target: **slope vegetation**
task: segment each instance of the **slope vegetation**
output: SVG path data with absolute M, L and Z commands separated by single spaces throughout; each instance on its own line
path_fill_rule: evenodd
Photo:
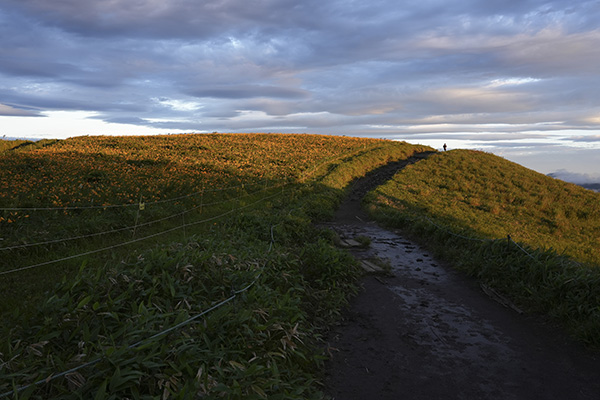
M 600 295 L 600 194 L 545 176 L 493 155 L 476 151 L 456 150 L 436 154 L 399 172 L 393 180 L 370 193 L 367 200 L 369 209 L 373 216 L 394 226 L 406 228 L 436 246 L 439 253 L 460 267 L 503 291 L 525 306 L 535 310 L 547 312 L 559 319 L 586 341 L 598 343 L 600 320 L 598 301 Z
M 0 154 L 0 213 L 1 242 L 0 293 L 2 308 L 0 331 L 0 397 L 41 398 L 273 398 L 300 399 L 321 397 L 318 371 L 324 359 L 319 340 L 325 326 L 334 319 L 354 288 L 359 272 L 350 256 L 334 247 L 332 234 L 314 227 L 314 222 L 331 217 L 350 181 L 383 164 L 406 158 L 427 148 L 389 141 L 312 135 L 183 135 L 140 137 L 80 137 L 32 150 Z

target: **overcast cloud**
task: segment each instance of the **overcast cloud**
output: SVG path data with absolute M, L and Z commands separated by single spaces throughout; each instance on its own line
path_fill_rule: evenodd
M 455 140 L 495 151 L 508 150 L 521 140 L 530 144 L 550 141 L 566 148 L 600 148 L 600 1 L 476 0 L 355 1 L 227 0 L 215 1 L 157 0 L 0 0 L 0 124 L 0 131 L 15 135 L 7 126 L 19 127 L 16 121 L 51 119 L 57 111 L 87 112 L 87 119 L 122 124 L 120 133 L 159 128 L 164 131 L 231 132 L 244 131 L 303 132 L 401 138 L 411 142 L 429 138 L 434 143 Z M 574 172 L 600 174 L 600 158 L 591 158 L 599 162 Z M 65 135 L 74 136 L 88 132 L 75 132 L 64 126 Z M 40 136 L 40 132 L 24 132 L 18 136 Z

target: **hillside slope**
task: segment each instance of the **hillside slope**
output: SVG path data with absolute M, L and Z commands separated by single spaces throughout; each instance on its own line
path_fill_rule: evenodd
M 440 257 L 479 279 L 482 283 L 497 290 L 530 311 L 545 313 L 561 323 L 581 340 L 593 346 L 600 346 L 600 311 L 598 304 L 600 293 L 600 194 L 537 173 L 493 155 L 477 151 L 457 150 L 436 154 L 397 173 L 392 180 L 368 194 L 365 200 L 370 214 L 376 219 L 392 226 L 404 229 L 422 241 Z
M 396 176 L 393 181 L 376 190 L 377 202 L 432 218 L 457 231 L 485 238 L 506 238 L 508 234 L 516 241 L 538 248 L 554 249 L 558 253 L 568 255 L 582 262 L 600 264 L 600 254 L 597 250 L 600 246 L 600 195 L 575 185 L 546 176 L 491 154 L 466 150 L 455 150 L 436 154 L 423 162 L 408 167 Z
M 566 338 L 563 331 L 530 315 L 521 315 L 512 308 L 503 306 L 490 290 L 484 291 L 471 279 L 432 255 L 429 237 L 424 238 L 422 247 L 396 229 L 388 230 L 371 222 L 359 205 L 364 193 L 382 184 L 381 178 L 391 176 L 407 163 L 389 164 L 352 184 L 352 194 L 344 200 L 333 221 L 326 225 L 336 231 L 343 243 L 350 243 L 349 239 L 370 240 L 370 246 L 351 247 L 350 251 L 359 260 L 386 267 L 386 274 L 372 272 L 361 279 L 361 290 L 344 313 L 343 322 L 335 326 L 328 335 L 329 346 L 336 349 L 327 365 L 326 391 L 335 399 L 365 398 L 428 400 L 433 399 L 587 399 L 600 398 L 600 360 L 596 354 Z
M 313 224 L 332 215 L 349 181 L 385 163 L 406 158 L 426 148 L 392 141 L 312 135 L 239 135 L 181 135 L 142 137 L 84 137 L 65 140 L 38 150 L 0 153 L 0 230 L 2 240 L 0 274 L 0 397 L 29 399 L 112 398 L 322 398 L 318 374 L 324 358 L 320 340 L 324 327 L 334 319 L 352 291 L 360 271 L 348 254 L 334 247 L 332 235 Z

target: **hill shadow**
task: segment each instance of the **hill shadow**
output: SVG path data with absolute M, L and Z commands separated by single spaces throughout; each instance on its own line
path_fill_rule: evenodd
M 406 159 L 389 163 L 383 166 L 368 172 L 365 176 L 353 180 L 348 186 L 347 193 L 336 213 L 335 218 L 337 222 L 355 222 L 358 217 L 359 221 L 368 219 L 366 212 L 362 209 L 361 204 L 362 200 L 367 193 L 388 181 L 399 171 L 407 166 L 428 158 L 432 155 L 438 153 L 435 151 L 426 151 L 417 153 Z

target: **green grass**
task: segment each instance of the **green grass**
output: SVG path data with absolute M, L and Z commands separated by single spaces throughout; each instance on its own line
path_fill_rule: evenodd
M 550 178 L 490 154 L 476 151 L 457 150 L 436 154 L 399 172 L 392 180 L 369 194 L 366 200 L 368 210 L 375 218 L 393 226 L 403 228 L 433 247 L 439 256 L 449 260 L 458 267 L 499 289 L 530 310 L 545 313 L 560 321 L 578 338 L 593 346 L 600 346 L 600 267 L 600 195 L 577 186 Z M 510 236 L 523 250 L 506 238 Z
M 0 152 L 7 151 L 23 145 L 26 144 L 33 143 L 33 142 L 25 140 L 0 140 Z
M 37 149 L 53 144 L 57 142 L 57 140 L 49 139 L 44 139 L 36 141 L 23 140 L 19 139 L 13 140 L 8 140 L 0 139 L 0 152 L 10 151 L 17 152 L 28 151 Z
M 17 398 L 133 398 L 270 398 L 301 399 L 322 397 L 319 372 L 325 357 L 320 339 L 327 325 L 337 318 L 360 273 L 352 257 L 334 247 L 332 233 L 315 228 L 314 222 L 332 217 L 349 181 L 390 160 L 400 159 L 424 148 L 403 143 L 361 139 L 289 135 L 197 135 L 150 138 L 80 138 L 52 145 L 27 154 L 11 153 L 0 159 L 0 164 L 15 166 L 0 173 L 0 184 L 9 185 L 13 179 L 38 184 L 10 187 L 14 197 L 3 197 L 4 206 L 24 205 L 39 207 L 52 198 L 61 206 L 99 202 L 134 204 L 132 208 L 5 212 L 2 234 L 11 245 L 102 231 L 175 214 L 205 204 L 182 218 L 135 230 L 136 238 L 170 229 L 174 231 L 147 240 L 58 263 L 1 276 L 0 286 L 9 305 L 2 316 L 0 352 L 0 394 L 24 387 Z M 11 251 L 3 270 L 110 246 L 135 237 L 132 231 Z M 146 183 L 154 189 L 147 202 L 177 197 L 207 187 L 247 185 L 175 202 L 156 203 L 140 210 L 130 192 Z M 56 180 L 49 171 L 70 170 L 63 181 Z M 88 363 L 85 367 L 46 382 L 46 378 Z M 186 324 L 151 340 L 153 335 L 182 323 Z M 75 198 L 80 187 L 98 192 L 85 191 L 85 199 Z M 221 218 L 200 224 L 203 219 L 223 214 Z M 249 163 L 247 154 L 261 155 Z M 95 179 L 80 181 L 91 173 Z M 203 313 L 222 302 L 216 310 Z
M 5 362 L 1 382 L 32 382 L 68 368 L 101 358 L 97 364 L 23 394 L 44 398 L 73 395 L 88 398 L 145 398 L 163 395 L 176 398 L 193 398 L 198 395 L 233 398 L 310 398 L 319 396 L 314 373 L 323 361 L 317 342 L 323 323 L 333 316 L 353 287 L 357 273 L 352 259 L 331 246 L 323 233 L 315 230 L 300 208 L 290 216 L 278 200 L 267 212 L 258 211 L 248 212 L 222 224 L 214 225 L 210 235 L 194 236 L 187 241 L 169 243 L 93 270 L 84 266 L 74 280 L 66 279 L 40 307 L 39 314 L 24 322 L 17 314 L 5 339 L 10 348 L 3 348 Z M 184 321 L 232 295 L 255 282 L 253 286 L 229 303 L 197 321 L 155 340 L 146 340 L 153 334 Z M 126 348 L 139 341 L 145 341 L 141 346 L 131 349 Z M 271 227 L 274 246 L 270 251 Z

